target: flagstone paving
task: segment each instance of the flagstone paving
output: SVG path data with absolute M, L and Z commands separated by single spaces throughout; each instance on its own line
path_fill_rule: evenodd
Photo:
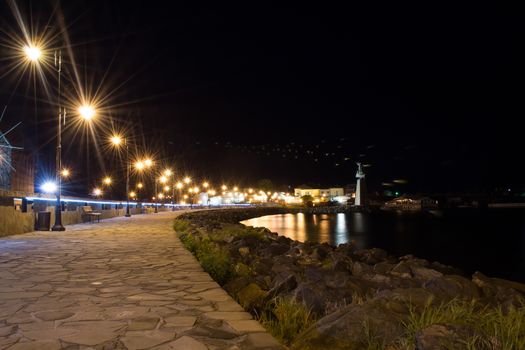
M 203 350 L 226 349 L 282 349 L 280 345 L 216 283 L 202 269 L 197 261 L 182 245 L 171 228 L 172 219 L 180 213 L 165 212 L 161 213 L 105 220 L 99 223 L 72 225 L 64 232 L 37 232 L 0 238 L 0 349 L 18 350 L 23 349 L 152 349 Z

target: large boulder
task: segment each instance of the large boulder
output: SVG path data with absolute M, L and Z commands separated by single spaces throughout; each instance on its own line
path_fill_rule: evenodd
M 415 341 L 417 350 L 459 350 L 466 349 L 466 341 L 473 336 L 473 332 L 467 328 L 455 325 L 435 324 L 427 327 L 421 330 L 416 333 Z
M 239 291 L 237 294 L 237 298 L 240 304 L 246 309 L 250 310 L 257 309 L 263 306 L 264 301 L 266 300 L 267 292 L 263 291 L 258 285 L 254 283 L 250 283 Z
M 472 279 L 473 283 L 477 285 L 481 290 L 484 297 L 488 298 L 491 302 L 504 305 L 505 306 L 515 306 L 517 307 L 525 304 L 525 284 L 520 283 L 497 278 L 491 278 L 486 276 L 479 272 L 474 272 Z
M 480 291 L 477 285 L 468 279 L 458 275 L 446 275 L 446 276 L 430 279 L 423 284 L 423 288 L 435 295 L 437 299 L 447 300 L 455 298 L 470 299 L 476 299 L 480 297 Z
M 402 336 L 404 331 L 402 324 L 400 315 L 388 309 L 379 302 L 371 302 L 360 305 L 350 305 L 339 310 L 321 319 L 297 337 L 291 348 L 298 350 L 324 350 L 343 349 L 354 350 L 366 348 L 368 340 L 367 334 L 377 339 L 381 339 L 386 345 L 394 342 Z

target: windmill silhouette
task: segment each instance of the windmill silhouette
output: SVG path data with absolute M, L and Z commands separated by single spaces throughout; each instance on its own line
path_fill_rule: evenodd
M 22 123 L 19 122 L 4 132 L 0 129 L 0 189 L 10 190 L 11 181 L 11 174 L 17 170 L 12 166 L 12 150 L 17 149 L 23 149 L 20 147 L 16 147 L 11 145 L 8 140 L 6 136 Z M 5 106 L 1 115 L 0 116 L 0 124 L 2 121 L 8 106 Z

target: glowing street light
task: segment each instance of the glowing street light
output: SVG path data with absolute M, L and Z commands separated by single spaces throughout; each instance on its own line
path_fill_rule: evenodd
M 163 184 L 167 182 L 168 180 L 166 176 L 162 176 L 159 178 L 159 182 Z
M 143 188 L 143 184 L 142 183 L 138 183 L 137 186 L 138 189 L 142 189 Z
M 148 168 L 152 166 L 153 164 L 153 160 L 149 158 L 148 158 L 144 160 L 144 163 L 145 167 L 149 167 Z
M 224 192 L 225 191 L 227 190 L 227 186 L 226 185 L 222 185 L 221 188 Z
M 57 191 L 57 187 L 56 183 L 49 181 L 50 182 L 45 182 L 41 187 L 42 191 L 43 191 L 46 193 L 54 193 Z
M 38 61 L 41 56 L 42 52 L 41 52 L 40 48 L 30 45 L 32 46 L 25 46 L 23 49 L 27 59 L 34 62 Z
M 185 177 L 183 181 L 185 182 L 183 183 L 189 184 L 191 182 L 191 178 L 189 177 Z
M 166 169 L 164 172 L 164 176 L 168 177 L 172 175 L 173 173 L 171 169 Z
M 233 189 L 234 192 L 237 192 L 238 191 L 238 187 L 236 185 Z
M 117 135 L 113 135 L 110 139 L 111 143 L 115 146 L 117 146 L 117 147 L 121 145 L 123 141 L 123 138 L 121 136 Z
M 166 192 L 170 190 L 170 186 L 164 186 L 164 191 L 166 191 Z
M 69 177 L 70 175 L 71 174 L 69 169 L 65 168 L 63 170 L 62 168 L 61 175 L 64 179 L 65 178 Z
M 134 165 L 135 168 L 140 171 L 141 169 L 142 171 L 145 167 L 145 165 L 143 161 L 136 161 Z
M 129 196 L 133 198 L 136 197 L 136 193 L 134 191 L 130 191 L 132 192 L 129 192 Z
M 180 190 L 181 188 L 182 190 L 183 186 L 182 182 L 177 182 L 176 184 L 176 188 Z
M 112 182 L 111 178 L 108 176 L 107 176 L 103 179 L 103 183 L 106 185 L 110 185 Z
M 99 196 L 103 195 L 102 194 L 102 190 L 99 188 L 94 188 L 93 191 L 93 195 L 98 197 Z
M 208 182 L 204 182 L 203 185 L 204 188 L 208 188 L 209 187 L 209 183 Z
M 84 104 L 78 108 L 78 111 L 80 115 L 84 120 L 88 121 L 92 120 L 96 113 L 95 109 L 93 106 L 86 104 Z

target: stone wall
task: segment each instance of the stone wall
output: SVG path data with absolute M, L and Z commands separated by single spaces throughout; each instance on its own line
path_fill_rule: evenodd
M 33 231 L 34 227 L 34 217 L 33 213 L 24 213 L 16 210 L 11 206 L 0 206 L 0 236 L 4 236 L 14 234 L 18 234 Z
M 11 206 L 0 206 L 0 237 L 3 236 L 18 234 L 34 231 L 37 212 L 28 212 L 24 213 L 15 209 Z M 89 217 L 84 214 L 80 206 L 75 209 L 62 212 L 62 224 L 65 226 L 90 221 Z M 101 210 L 94 209 L 94 211 L 101 213 L 100 219 L 106 219 L 125 215 L 126 211 L 125 207 L 118 209 L 113 208 Z M 130 211 L 131 215 L 144 214 L 149 214 L 154 212 L 154 208 L 142 208 L 142 213 L 140 208 L 130 207 Z M 55 206 L 48 206 L 44 208 L 38 208 L 43 211 L 47 211 L 51 213 L 51 219 L 50 228 L 55 224 Z M 158 207 L 159 212 L 170 210 L 167 208 Z

